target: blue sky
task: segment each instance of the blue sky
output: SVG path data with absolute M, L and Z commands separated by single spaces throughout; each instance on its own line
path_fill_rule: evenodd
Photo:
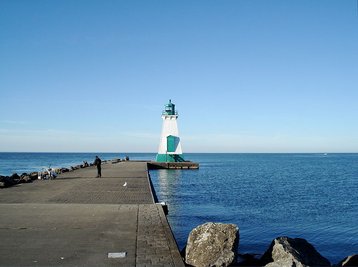
M 0 151 L 137 152 L 157 152 L 162 124 L 161 111 L 170 98 L 175 103 L 179 113 L 178 125 L 184 152 L 358 152 L 358 17 L 356 0 L 301 0 L 169 1 L 165 0 L 97 1 L 85 0 L 37 1 L 0 0 Z

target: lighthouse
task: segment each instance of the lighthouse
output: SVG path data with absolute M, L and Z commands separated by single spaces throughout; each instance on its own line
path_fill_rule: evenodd
M 181 162 L 185 161 L 183 157 L 180 139 L 178 131 L 177 121 L 178 115 L 177 111 L 175 109 L 175 105 L 169 99 L 169 103 L 165 105 L 165 109 L 162 113 L 162 117 L 163 121 L 162 130 L 158 152 L 156 159 L 157 162 Z

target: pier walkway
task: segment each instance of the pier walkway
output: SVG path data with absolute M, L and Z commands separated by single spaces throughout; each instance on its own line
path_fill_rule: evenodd
M 39 180 L 29 184 L 20 184 L 10 188 L 0 190 L 0 266 L 184 266 L 183 262 L 172 234 L 171 230 L 161 206 L 155 202 L 148 174 L 146 162 L 121 162 L 114 164 L 102 164 L 102 178 L 93 178 L 97 175 L 95 167 L 90 167 L 62 174 L 57 179 L 46 181 Z

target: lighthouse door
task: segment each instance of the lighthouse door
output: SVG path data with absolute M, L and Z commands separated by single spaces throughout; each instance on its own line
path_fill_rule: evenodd
M 176 139 L 177 137 L 170 135 L 168 136 L 167 137 L 167 152 L 175 152 L 176 150 Z

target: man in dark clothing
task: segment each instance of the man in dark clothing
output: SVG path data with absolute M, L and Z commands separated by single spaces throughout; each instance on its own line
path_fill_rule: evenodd
M 97 167 L 97 177 L 95 178 L 100 178 L 101 176 L 101 160 L 97 155 L 96 158 L 94 162 L 94 165 L 98 166 Z

